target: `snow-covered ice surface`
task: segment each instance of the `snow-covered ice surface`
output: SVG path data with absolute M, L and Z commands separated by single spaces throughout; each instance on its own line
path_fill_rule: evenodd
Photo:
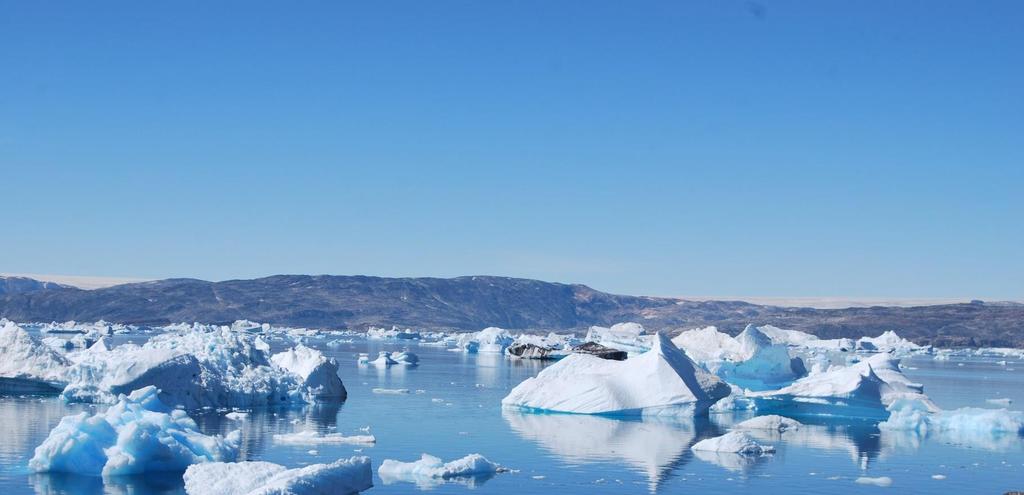
M 783 431 L 739 427 L 746 421 L 763 422 L 771 411 L 746 409 L 753 400 L 741 387 L 730 408 L 704 417 L 607 416 L 531 413 L 497 406 L 518 384 L 552 366 L 556 362 L 510 358 L 500 353 L 448 352 L 458 334 L 410 329 L 422 339 L 368 339 L 349 331 L 316 332 L 310 329 L 283 329 L 245 321 L 227 329 L 250 340 L 280 374 L 285 371 L 269 358 L 301 344 L 336 360 L 349 395 L 343 406 L 330 401 L 190 409 L 188 413 L 202 435 L 224 437 L 235 430 L 242 430 L 238 461 L 274 463 L 276 472 L 365 455 L 373 459 L 371 494 L 410 494 L 428 488 L 436 494 L 476 493 L 506 495 L 537 492 L 603 494 L 648 493 L 870 493 L 887 489 L 855 483 L 856 478 L 890 478 L 899 493 L 924 494 L 941 490 L 963 493 L 1001 493 L 1024 486 L 1024 446 L 1018 433 L 957 434 L 928 425 L 927 432 L 877 428 L 891 413 L 875 418 L 775 413 L 800 420 L 800 427 Z M 57 473 L 30 474 L 28 460 L 65 415 L 104 413 L 109 404 L 66 403 L 51 395 L 0 396 L 0 487 L 7 495 L 114 494 L 151 495 L 183 492 L 182 472 L 147 473 L 143 476 L 82 477 Z M 932 350 L 893 352 L 901 361 L 896 367 L 909 384 L 919 383 L 937 408 L 930 417 L 965 407 L 994 410 L 1018 408 L 1024 401 L 1022 357 L 1010 350 Z M 384 484 L 376 470 L 384 459 L 416 461 L 426 451 L 447 462 L 474 452 L 514 469 L 510 474 L 425 482 Z M 128 344 L 139 346 L 161 333 L 191 331 L 193 324 L 160 329 L 141 328 L 101 335 L 102 347 L 65 346 L 62 342 L 91 338 L 92 324 L 58 325 L 65 331 L 40 334 L 35 325 L 20 325 L 32 336 L 61 340 L 43 344 L 74 364 L 87 349 L 98 355 Z M 889 353 L 837 349 L 789 331 L 776 332 L 762 325 L 757 330 L 805 361 L 809 375 L 827 373 L 830 367 L 856 365 Z M 741 430 L 758 444 L 775 446 L 776 454 L 756 456 L 692 450 L 693 443 Z M 420 357 L 420 366 L 358 366 L 360 352 L 376 358 L 381 353 L 410 352 Z M 376 444 L 277 442 L 274 436 L 298 433 L 317 438 L 375 436 Z M 510 332 L 515 342 L 537 342 L 550 332 L 541 330 L 533 338 Z M 373 394 L 373 388 L 410 391 L 395 396 Z M 245 412 L 245 420 L 235 421 L 225 416 Z M 1011 402 L 988 403 L 988 399 L 1007 399 Z
M 119 402 L 104 412 L 90 416 L 86 413 L 65 417 L 35 451 L 28 468 L 36 472 L 61 472 L 95 476 L 112 476 L 167 471 L 181 471 L 191 464 L 213 461 L 233 461 L 239 454 L 240 432 L 236 431 L 224 437 L 203 435 L 195 423 L 183 410 L 172 410 L 160 401 L 157 388 L 150 386 L 120 397 Z
M 545 369 L 534 378 L 527 379 L 512 390 L 502 401 L 503 405 L 538 411 L 615 415 L 699 415 L 705 413 L 712 404 L 729 393 L 729 387 L 719 379 L 698 367 L 663 334 L 654 335 L 652 349 L 625 361 L 607 360 L 588 355 L 576 354 L 567 357 Z
M 346 495 L 361 492 L 372 487 L 372 470 L 370 458 L 363 456 L 358 456 L 323 464 L 316 464 L 290 469 L 280 465 L 267 462 L 212 463 L 190 466 L 183 476 L 186 492 L 190 495 Z

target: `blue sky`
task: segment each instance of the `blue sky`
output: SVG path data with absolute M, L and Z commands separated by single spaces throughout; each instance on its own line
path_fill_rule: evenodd
M 1021 2 L 744 2 L 711 0 L 688 2 L 257 2 L 0 2 L 0 183 L 5 201 L 0 271 L 144 277 L 246 278 L 278 273 L 370 274 L 392 276 L 508 275 L 581 283 L 612 292 L 664 295 L 952 297 L 1024 299 L 1024 151 L 1024 41 Z

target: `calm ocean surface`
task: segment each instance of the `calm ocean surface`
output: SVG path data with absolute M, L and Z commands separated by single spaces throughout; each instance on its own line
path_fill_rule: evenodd
M 357 455 L 358 445 L 277 445 L 271 436 L 307 429 L 356 434 L 365 426 L 377 437 L 377 445 L 360 449 L 373 460 L 374 470 L 385 458 L 414 461 L 424 452 L 450 460 L 475 452 L 515 471 L 484 479 L 468 479 L 422 486 L 407 483 L 385 484 L 375 475 L 373 494 L 411 493 L 423 489 L 437 494 L 466 492 L 503 494 L 551 491 L 561 493 L 698 493 L 712 491 L 752 491 L 758 493 L 873 493 L 886 490 L 902 493 L 998 493 L 1024 489 L 1024 440 L 1015 435 L 994 436 L 922 437 L 913 433 L 882 432 L 872 423 L 835 422 L 798 418 L 809 425 L 783 435 L 764 433 L 755 435 L 778 448 L 776 455 L 750 459 L 730 455 L 696 454 L 688 448 L 698 440 L 726 432 L 730 424 L 749 416 L 717 415 L 694 421 L 629 421 L 574 415 L 540 415 L 503 411 L 499 402 L 512 387 L 544 367 L 538 362 L 509 360 L 499 355 L 473 355 L 410 343 L 355 340 L 338 348 L 326 348 L 319 339 L 307 342 L 339 360 L 349 399 L 343 406 L 253 410 L 246 422 L 229 421 L 212 411 L 191 414 L 205 433 L 223 433 L 240 427 L 244 434 L 243 460 L 267 460 L 292 467 Z M 156 474 L 137 478 L 115 479 L 30 474 L 26 466 L 32 452 L 64 415 L 95 408 L 89 405 L 65 405 L 58 398 L 0 397 L 0 489 L 4 495 L 109 493 L 139 495 L 184 492 L 180 473 Z M 1014 410 L 1024 407 L 1024 363 L 1011 360 L 1005 365 L 996 364 L 999 359 L 974 357 L 939 361 L 925 356 L 904 359 L 905 374 L 920 383 L 939 406 L 948 409 L 966 406 L 991 407 L 986 399 L 1011 398 Z M 419 367 L 368 368 L 356 366 L 357 353 L 409 349 L 420 356 Z M 858 484 L 854 480 L 863 476 L 892 478 L 890 488 Z M 410 389 L 409 395 L 382 395 L 371 392 L 375 388 Z

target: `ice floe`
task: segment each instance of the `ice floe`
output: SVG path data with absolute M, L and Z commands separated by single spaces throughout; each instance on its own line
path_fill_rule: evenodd
M 184 473 L 185 490 L 190 495 L 346 495 L 361 492 L 372 487 L 372 471 L 370 459 L 362 455 L 325 464 L 318 464 L 292 469 L 273 463 L 256 461 L 244 462 L 216 462 L 190 466 Z
M 732 431 L 721 436 L 705 439 L 698 442 L 690 448 L 694 451 L 703 451 L 723 453 L 729 453 L 745 455 L 762 455 L 772 453 L 776 450 L 773 446 L 760 444 L 751 436 L 741 431 Z
M 404 462 L 391 459 L 385 459 L 378 469 L 378 473 L 385 484 L 400 482 L 409 482 L 430 485 L 440 480 L 463 477 L 491 476 L 503 470 L 499 465 L 478 454 L 472 454 L 446 463 L 440 458 L 424 453 L 418 461 Z
M 573 354 L 544 369 L 535 377 L 527 379 L 514 388 L 502 401 L 503 405 L 533 410 L 590 414 L 623 415 L 692 415 L 706 413 L 711 404 L 729 394 L 729 387 L 720 379 L 698 367 L 664 335 L 657 334 L 649 351 L 624 361 L 615 361 L 582 354 Z
M 239 453 L 240 432 L 235 431 L 225 437 L 205 435 L 199 432 L 196 424 L 184 411 L 170 408 L 159 400 L 157 388 L 150 386 L 120 397 L 119 402 L 104 412 L 90 416 L 86 413 L 65 417 L 36 450 L 28 465 L 34 472 L 64 472 L 95 476 L 124 475 L 155 471 L 180 471 L 192 464 L 213 461 L 233 461 Z
M 372 435 L 358 435 L 346 436 L 339 433 L 333 433 L 325 434 L 312 430 L 307 430 L 289 434 L 276 434 L 272 436 L 276 443 L 285 444 L 304 445 L 337 444 L 371 445 L 376 443 L 376 438 Z
M 755 417 L 737 424 L 734 428 L 740 430 L 765 430 L 782 432 L 790 430 L 795 430 L 802 426 L 800 422 L 792 419 L 777 415 L 766 415 Z

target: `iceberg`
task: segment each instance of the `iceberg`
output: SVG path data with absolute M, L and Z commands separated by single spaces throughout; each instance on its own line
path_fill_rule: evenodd
M 611 348 L 633 353 L 641 353 L 650 349 L 652 345 L 652 335 L 647 335 L 644 327 L 638 323 L 628 322 L 616 324 L 609 328 L 597 326 L 590 327 L 583 341 L 596 343 Z
M 731 453 L 745 455 L 763 455 L 773 453 L 775 450 L 773 446 L 759 444 L 752 437 L 745 433 L 740 431 L 732 431 L 721 436 L 705 439 L 698 442 L 690 448 L 694 451 L 702 451 L 724 453 Z
M 748 325 L 735 339 L 711 326 L 684 332 L 674 338 L 673 342 L 691 358 L 730 383 L 754 389 L 775 388 L 779 385 L 788 383 L 807 374 L 805 366 L 801 358 L 790 355 L 788 345 L 774 342 L 769 336 L 753 325 Z
M 376 443 L 376 438 L 372 435 L 361 435 L 345 436 L 339 433 L 323 434 L 313 430 L 307 430 L 290 434 L 276 434 L 272 436 L 276 443 L 284 444 L 305 445 L 334 444 L 342 444 L 371 445 Z
M 372 340 L 385 340 L 389 339 L 408 340 L 419 340 L 421 337 L 421 333 L 408 329 L 401 330 L 397 326 L 393 326 L 391 329 L 387 329 L 375 327 L 368 328 L 366 334 L 366 338 Z
M 967 407 L 951 410 L 935 411 L 920 400 L 899 400 L 889 407 L 890 415 L 887 420 L 879 423 L 878 427 L 883 430 L 900 431 L 909 431 L 924 436 L 936 436 L 949 443 L 965 445 L 986 446 L 1001 437 L 1010 436 L 1014 437 L 1024 434 L 1024 412 L 1001 409 L 990 409 Z
M 71 364 L 67 359 L 14 323 L 3 318 L 0 323 L 0 394 L 58 394 L 67 384 L 67 370 Z
M 405 462 L 389 459 L 385 459 L 378 469 L 378 473 L 385 484 L 402 481 L 416 483 L 425 481 L 430 485 L 430 480 L 477 476 L 491 476 L 503 470 L 499 465 L 490 461 L 480 454 L 471 454 L 459 459 L 446 463 L 440 458 L 424 453 L 419 461 Z
M 314 464 L 300 468 L 290 469 L 280 465 L 262 461 L 238 462 L 218 462 L 192 465 L 184 473 L 185 492 L 191 495 L 346 495 L 358 493 L 372 487 L 372 471 L 370 458 L 363 456 L 339 460 L 329 464 Z
M 683 332 L 672 339 L 673 343 L 682 350 L 693 360 L 699 363 L 711 363 L 723 361 L 739 361 L 743 360 L 741 347 L 739 342 L 731 336 L 718 330 L 714 325 Z
M 104 412 L 90 416 L 86 413 L 64 417 L 42 444 L 37 447 L 28 465 L 33 472 L 63 472 L 94 476 L 105 476 L 135 474 L 154 471 L 183 471 L 191 464 L 213 461 L 234 461 L 238 455 L 241 436 L 239 431 L 232 432 L 225 437 L 205 435 L 199 432 L 196 424 L 184 411 L 167 407 L 158 397 L 160 391 L 150 386 L 120 397 L 119 402 Z
M 877 337 L 863 337 L 857 340 L 856 346 L 857 350 L 865 351 L 882 352 L 901 354 L 906 354 L 925 351 L 929 348 L 917 344 L 898 336 L 895 332 L 890 330 L 883 333 Z
M 292 403 L 339 402 L 345 399 L 344 387 L 337 375 L 337 363 L 314 350 L 303 348 L 280 354 L 276 363 L 270 356 L 268 345 L 260 338 L 245 332 L 236 332 L 227 327 L 209 327 L 197 324 L 180 333 L 167 333 L 154 337 L 143 345 L 125 344 L 103 352 L 77 353 L 76 361 L 67 372 L 67 385 L 61 395 L 69 402 L 89 402 L 112 403 L 120 395 L 152 384 L 160 390 L 160 398 L 165 403 L 190 409 L 205 407 L 244 407 Z
M 939 410 L 923 392 L 923 385 L 912 383 L 899 369 L 899 359 L 886 354 L 877 354 L 858 363 L 844 367 L 834 366 L 826 371 L 805 377 L 782 389 L 747 393 L 754 399 L 756 410 L 764 412 L 785 412 L 793 414 L 858 417 L 884 419 L 887 415 L 886 408 L 900 399 L 917 399 L 931 410 Z
M 740 359 L 721 363 L 718 368 L 718 374 L 728 382 L 754 389 L 763 389 L 790 382 L 808 374 L 801 358 L 791 356 L 787 346 L 773 343 L 769 337 L 752 325 L 748 325 L 735 339 L 738 346 Z
M 740 430 L 764 430 L 782 432 L 799 429 L 801 423 L 795 420 L 781 416 L 775 415 L 756 416 L 755 417 L 737 424 L 734 428 Z
M 335 399 L 343 401 L 347 398 L 347 392 L 338 374 L 339 365 L 335 359 L 327 357 L 319 351 L 300 344 L 292 349 L 273 355 L 270 360 L 278 366 L 298 376 L 306 388 L 306 395 L 319 401 L 323 401 Z
M 457 347 L 469 353 L 503 353 L 514 341 L 513 336 L 506 330 L 496 327 L 488 327 L 478 332 L 461 334 L 456 339 L 456 343 Z
M 699 368 L 665 336 L 659 333 L 655 336 L 650 350 L 638 356 L 622 361 L 607 360 L 584 354 L 573 354 L 544 369 L 535 377 L 527 379 L 514 388 L 502 401 L 503 405 L 529 410 L 589 414 L 620 415 L 703 415 L 714 402 L 728 395 L 730 387 L 717 377 Z
M 856 344 L 853 340 L 848 338 L 826 339 L 821 339 L 814 335 L 796 330 L 783 329 L 770 325 L 757 327 L 763 333 L 769 337 L 774 344 L 779 344 L 803 349 L 836 352 L 849 352 L 856 349 Z

